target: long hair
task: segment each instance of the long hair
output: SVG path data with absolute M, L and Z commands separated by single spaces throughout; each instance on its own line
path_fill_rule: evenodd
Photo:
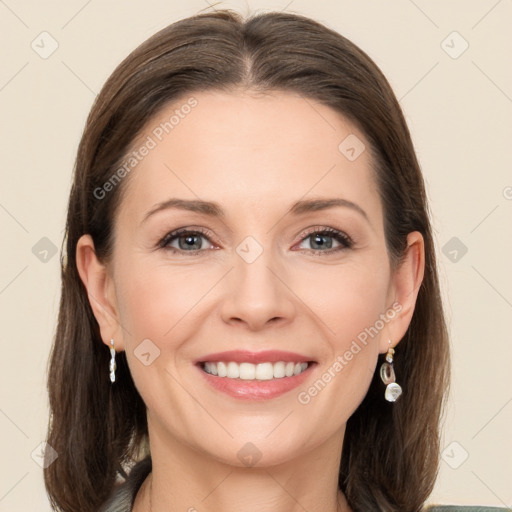
M 399 104 L 382 72 L 362 50 L 338 33 L 305 16 L 276 12 L 254 14 L 245 20 L 235 12 L 226 10 L 192 16 L 165 27 L 133 51 L 115 70 L 101 90 L 91 110 L 78 149 L 68 207 L 65 240 L 61 260 L 62 287 L 58 323 L 48 369 L 50 413 L 47 440 L 59 456 L 44 472 L 45 483 L 53 509 L 66 512 L 95 512 L 111 492 L 118 478 L 147 451 L 148 434 L 145 405 L 132 380 L 124 352 L 117 354 L 117 382 L 112 388 L 108 379 L 108 350 L 104 345 L 76 266 L 76 243 L 82 234 L 91 234 L 98 257 L 104 262 L 111 256 L 114 215 L 121 199 L 122 182 L 100 200 L 97 192 L 113 174 L 143 126 L 168 103 L 203 90 L 233 91 L 237 90 L 293 92 L 331 107 L 358 126 L 371 145 L 372 167 L 383 205 L 386 245 L 393 270 L 397 268 L 403 258 L 407 234 L 417 230 L 424 236 L 425 271 L 409 328 L 398 346 L 394 367 L 404 393 L 394 405 L 383 399 L 383 385 L 376 372 L 365 398 L 347 422 L 338 482 L 354 512 L 383 511 L 419 512 L 432 490 L 438 473 L 441 420 L 449 384 L 449 344 L 438 279 L 429 209 L 423 179 L 410 135 Z

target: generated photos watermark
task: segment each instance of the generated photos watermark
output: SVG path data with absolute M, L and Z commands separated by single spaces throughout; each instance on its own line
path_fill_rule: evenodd
M 389 309 L 384 313 L 380 314 L 379 319 L 375 321 L 373 325 L 362 330 L 352 342 L 349 348 L 341 355 L 337 356 L 332 365 L 306 390 L 300 392 L 297 397 L 300 404 L 306 405 L 325 388 L 328 383 L 331 382 L 368 343 L 369 337 L 373 339 L 384 327 L 385 325 L 395 317 L 397 313 L 401 311 L 403 306 L 396 300 Z
M 197 106 L 198 102 L 196 98 L 190 97 L 187 101 L 174 111 L 167 121 L 162 122 L 154 128 L 137 150 L 133 150 L 126 155 L 122 163 L 116 170 L 108 180 L 103 183 L 103 185 L 94 189 L 93 194 L 96 199 L 101 200 L 119 184 L 147 155 L 170 133 L 189 115 L 193 108 Z

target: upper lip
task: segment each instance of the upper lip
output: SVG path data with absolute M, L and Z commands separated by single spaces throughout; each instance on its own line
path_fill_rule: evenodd
M 195 361 L 196 364 L 207 362 L 236 362 L 238 363 L 247 362 L 255 364 L 259 363 L 270 362 L 274 363 L 279 361 L 290 362 L 313 362 L 313 358 L 289 351 L 275 350 L 267 350 L 258 352 L 254 352 L 241 350 L 230 350 L 232 351 L 217 352 L 203 356 Z

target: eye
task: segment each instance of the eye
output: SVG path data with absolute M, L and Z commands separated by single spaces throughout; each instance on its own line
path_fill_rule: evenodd
M 167 234 L 157 245 L 161 248 L 170 250 L 173 252 L 178 253 L 182 252 L 197 253 L 203 249 L 210 248 L 213 246 L 206 232 L 201 229 L 194 230 L 189 228 L 182 228 Z M 208 240 L 208 243 L 203 243 L 203 240 Z
M 206 249 L 215 247 L 211 242 L 208 231 L 202 229 L 180 228 L 165 235 L 158 243 L 158 247 L 176 253 L 181 253 L 197 254 Z M 344 233 L 333 228 L 324 228 L 312 228 L 301 235 L 301 242 L 309 241 L 309 248 L 304 249 L 308 252 L 312 252 L 315 254 L 320 254 L 324 253 L 329 254 L 353 247 L 354 241 Z M 204 239 L 208 242 L 203 243 Z
M 331 253 L 350 248 L 353 246 L 354 242 L 349 236 L 342 232 L 332 228 L 314 228 L 302 234 L 302 242 L 309 241 L 309 248 L 305 248 L 309 251 L 312 251 L 317 254 L 324 253 L 333 254 Z

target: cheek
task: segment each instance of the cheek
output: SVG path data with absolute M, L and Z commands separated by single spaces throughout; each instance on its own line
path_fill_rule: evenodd
M 297 399 L 299 404 L 304 407 L 304 411 L 315 411 L 317 425 L 320 431 L 324 428 L 330 431 L 347 421 L 363 400 L 368 390 L 375 371 L 379 350 L 381 315 L 384 311 L 384 285 L 370 278 L 356 278 L 353 272 L 350 278 L 331 279 L 331 292 L 326 294 L 316 305 L 320 314 L 324 328 L 325 337 L 328 347 L 324 352 L 325 356 L 316 376 L 308 385 L 298 390 Z
M 347 264 L 342 264 L 337 267 L 329 266 L 316 268 L 313 279 L 310 274 L 296 282 L 295 292 L 314 313 L 317 318 L 317 323 L 323 326 L 324 331 L 337 350 L 342 350 L 347 343 L 375 324 L 387 307 L 386 298 L 389 281 L 389 273 L 385 267 L 377 264 L 375 259 L 367 259 Z
M 305 405 L 312 403 L 320 411 L 330 411 L 337 421 L 345 422 L 364 398 L 373 376 L 379 351 L 379 339 L 388 320 L 386 298 L 390 276 L 386 266 L 378 264 L 379 258 L 372 258 L 352 264 L 342 265 L 334 271 L 332 267 L 316 272 L 314 282 L 310 282 L 308 286 L 303 285 L 300 292 L 304 301 L 314 312 L 318 318 L 317 326 L 322 329 L 329 348 L 317 379 L 312 386 L 300 390 L 299 402 Z
M 163 381 L 173 382 L 169 372 L 174 375 L 175 370 L 179 363 L 181 345 L 192 339 L 200 322 L 198 316 L 201 312 L 202 300 L 217 279 L 212 280 L 212 271 L 207 272 L 183 266 L 179 267 L 163 264 L 154 264 L 142 259 L 127 259 L 118 265 L 118 307 L 128 363 L 135 383 L 146 404 L 157 408 L 162 399 L 160 395 Z M 168 390 L 170 396 L 174 393 Z
M 135 261 L 124 265 L 123 271 L 126 277 L 121 283 L 119 297 L 119 310 L 121 318 L 129 334 L 130 344 L 140 342 L 141 337 L 159 340 L 166 339 L 166 343 L 172 342 L 174 329 L 181 328 L 188 323 L 194 315 L 194 309 L 212 286 L 212 276 L 210 271 L 184 266 L 179 267 L 163 264 L 153 265 Z

